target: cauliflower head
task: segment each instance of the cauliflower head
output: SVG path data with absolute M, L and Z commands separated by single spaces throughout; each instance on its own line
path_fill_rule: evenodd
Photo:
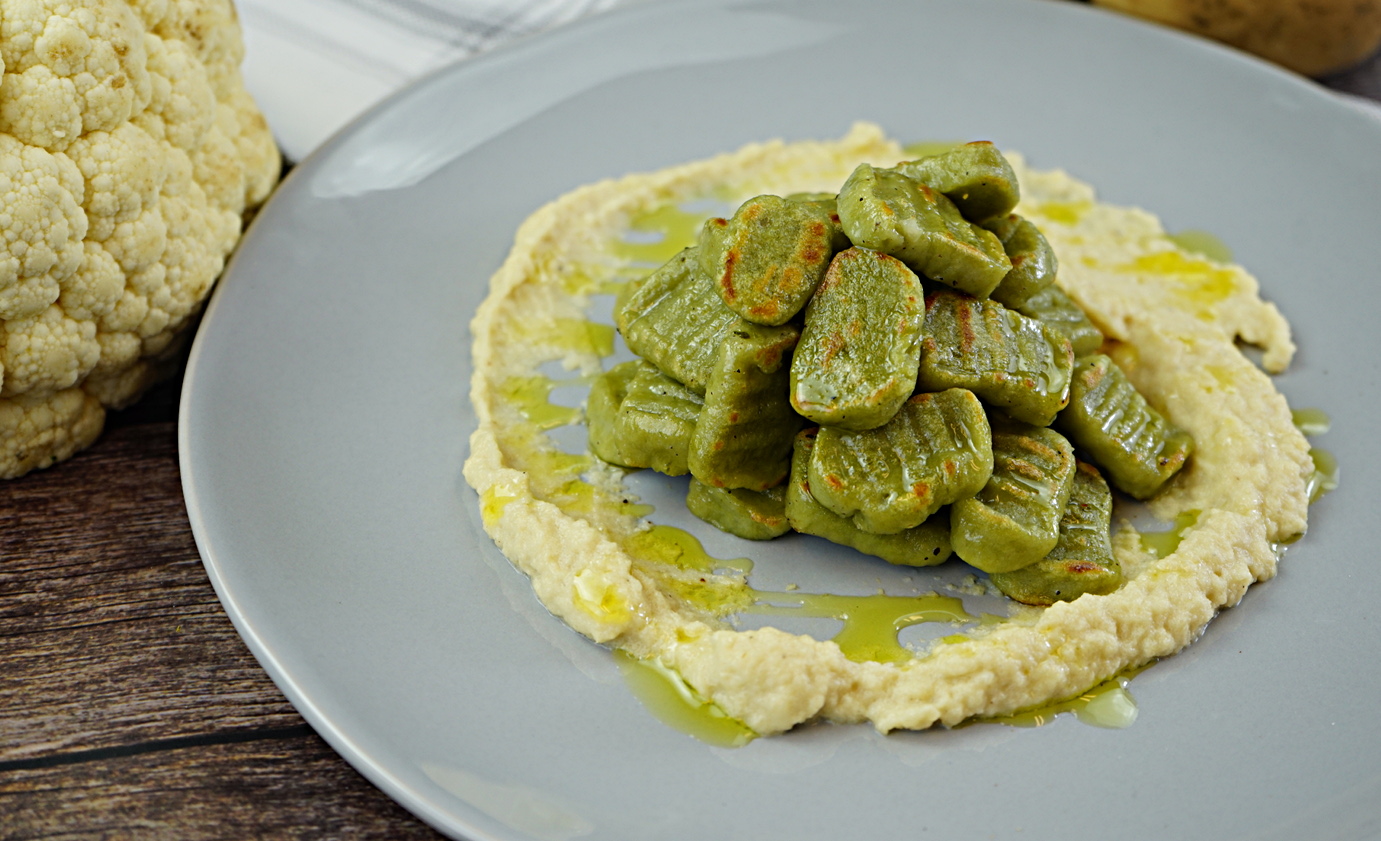
M 246 212 L 260 205 L 275 184 L 282 165 L 268 127 L 243 85 L 239 70 L 244 48 L 232 0 L 0 0 L 0 340 L 0 478 L 11 478 L 64 459 L 93 442 L 102 427 L 106 408 L 124 408 L 171 367 L 191 318 L 195 317 L 240 235 Z

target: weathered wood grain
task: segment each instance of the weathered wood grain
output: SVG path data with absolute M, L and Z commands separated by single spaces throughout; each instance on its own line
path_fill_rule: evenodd
M 225 839 L 339 839 L 343 841 L 437 839 L 443 837 L 409 814 L 356 773 L 316 735 L 265 731 L 265 737 L 243 742 L 190 746 L 46 767 L 0 771 L 0 839 L 7 841 L 93 841 L 97 839 L 144 841 L 205 841 Z
M 0 761 L 128 744 L 151 739 L 301 724 L 301 720 L 254 660 L 222 610 L 197 555 L 181 496 L 173 423 L 152 423 L 114 428 L 94 448 L 68 462 L 8 484 L 0 504 Z

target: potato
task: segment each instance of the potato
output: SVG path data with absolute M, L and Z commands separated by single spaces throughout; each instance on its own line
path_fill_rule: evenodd
M 1320 76 L 1349 67 L 1371 54 L 1381 43 L 1381 3 L 1352 0 L 1092 0 L 1096 4 L 1222 41 L 1309 76 Z

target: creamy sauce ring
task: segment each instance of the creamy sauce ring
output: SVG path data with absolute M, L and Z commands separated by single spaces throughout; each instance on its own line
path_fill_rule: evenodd
M 1161 558 L 1143 548 L 1132 528 L 1119 531 L 1114 546 L 1130 580 L 1111 595 L 1085 597 L 971 631 L 903 662 L 852 661 L 837 644 L 770 628 L 734 630 L 714 615 L 742 607 L 744 570 L 711 568 L 693 575 L 655 573 L 637 548 L 645 511 L 622 495 L 622 471 L 544 444 L 543 431 L 571 420 L 568 414 L 547 411 L 538 369 L 560 358 L 574 384 L 598 372 L 614 341 L 610 327 L 589 324 L 584 313 L 590 295 L 614 290 L 627 265 L 610 248 L 637 218 L 697 198 L 835 190 L 859 161 L 889 165 L 905 155 L 873 125 L 859 125 L 839 142 L 762 143 L 711 159 L 583 187 L 538 210 L 522 227 L 475 318 L 472 397 L 479 420 L 464 475 L 480 494 L 485 529 L 515 565 L 528 575 L 541 603 L 580 633 L 675 671 L 698 695 L 760 734 L 776 733 L 813 719 L 872 723 L 880 730 L 952 725 L 974 717 L 1001 716 L 1068 697 L 1191 643 L 1219 609 L 1236 604 L 1251 583 L 1274 576 L 1281 545 L 1304 531 L 1314 462 L 1283 398 L 1266 374 L 1239 351 L 1238 342 L 1260 346 L 1265 369 L 1283 371 L 1294 352 L 1288 325 L 1243 269 L 1206 258 L 1178 246 L 1148 212 L 1098 203 L 1091 188 L 1061 172 L 1034 171 L 1012 156 L 1022 184 L 1021 213 L 1039 225 L 1060 258 L 1059 282 L 1118 345 L 1117 361 L 1153 404 L 1194 435 L 1199 449 L 1189 465 L 1150 506 L 1163 520 L 1198 511 L 1173 551 Z M 652 264 L 666 256 L 650 242 L 639 255 Z

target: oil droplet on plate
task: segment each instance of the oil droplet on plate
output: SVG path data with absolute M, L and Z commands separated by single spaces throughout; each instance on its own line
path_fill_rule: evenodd
M 1303 435 L 1310 437 L 1327 433 L 1331 427 L 1331 420 L 1328 414 L 1321 409 L 1309 407 L 1292 410 L 1292 421 Z
M 708 214 L 702 212 L 687 211 L 675 203 L 654 208 L 633 218 L 630 223 L 630 230 L 624 239 L 614 244 L 612 250 L 615 256 L 636 264 L 659 266 L 665 263 L 685 248 L 695 243 L 701 226 Z
M 1307 483 L 1307 488 L 1310 504 L 1314 503 L 1324 495 L 1336 489 L 1339 483 L 1339 465 L 1337 459 L 1330 451 L 1316 447 L 1311 447 L 1309 453 L 1314 464 L 1314 471 Z
M 623 541 L 625 550 L 639 558 L 662 563 L 688 570 L 710 573 L 725 570 L 743 574 L 750 572 L 753 565 L 751 560 L 743 558 L 725 560 L 713 557 L 706 552 L 698 539 L 691 533 L 673 526 L 654 524 L 649 528 L 631 535 Z
M 540 429 L 545 430 L 575 423 L 581 418 L 580 410 L 574 407 L 560 406 L 550 402 L 550 395 L 553 389 L 561 386 L 579 384 L 582 380 L 559 382 L 548 377 L 539 375 L 510 377 L 500 385 L 500 394 L 508 402 L 513 405 L 530 421 Z
M 614 326 L 577 318 L 558 317 L 551 319 L 542 319 L 521 323 L 519 331 L 523 338 L 537 344 L 567 351 L 590 353 L 596 356 L 605 357 L 613 354 L 615 330 Z
M 755 590 L 757 598 L 746 612 L 764 615 L 790 615 L 841 620 L 845 624 L 833 640 L 850 660 L 898 663 L 912 659 L 915 655 L 899 642 L 898 634 L 904 628 L 926 622 L 965 623 L 976 619 L 965 611 L 961 599 L 938 595 L 900 596 L 883 594 L 856 596 L 791 592 L 782 594 Z
M 1188 229 L 1166 236 L 1184 251 L 1221 263 L 1231 263 L 1234 255 L 1231 248 L 1215 235 L 1207 231 L 1196 229 Z
M 622 651 L 615 651 L 614 656 L 624 680 L 634 695 L 654 716 L 665 724 L 710 745 L 722 747 L 741 747 L 757 737 L 757 733 L 740 721 L 729 716 L 716 705 L 704 699 L 674 670 L 655 660 L 640 660 Z
M 1177 514 L 1170 529 L 1162 532 L 1143 532 L 1139 534 L 1139 539 L 1142 549 L 1158 558 L 1164 558 L 1173 553 L 1178 547 L 1185 532 L 1197 523 L 1200 512 L 1194 508 Z
M 1047 704 L 1005 716 L 977 719 L 974 723 L 995 723 L 1018 727 L 1038 727 L 1049 723 L 1062 713 L 1071 713 L 1082 723 L 1106 729 L 1122 729 L 1134 723 L 1139 713 L 1135 700 L 1126 689 L 1132 678 L 1150 666 L 1148 664 L 1124 672 L 1072 698 Z

